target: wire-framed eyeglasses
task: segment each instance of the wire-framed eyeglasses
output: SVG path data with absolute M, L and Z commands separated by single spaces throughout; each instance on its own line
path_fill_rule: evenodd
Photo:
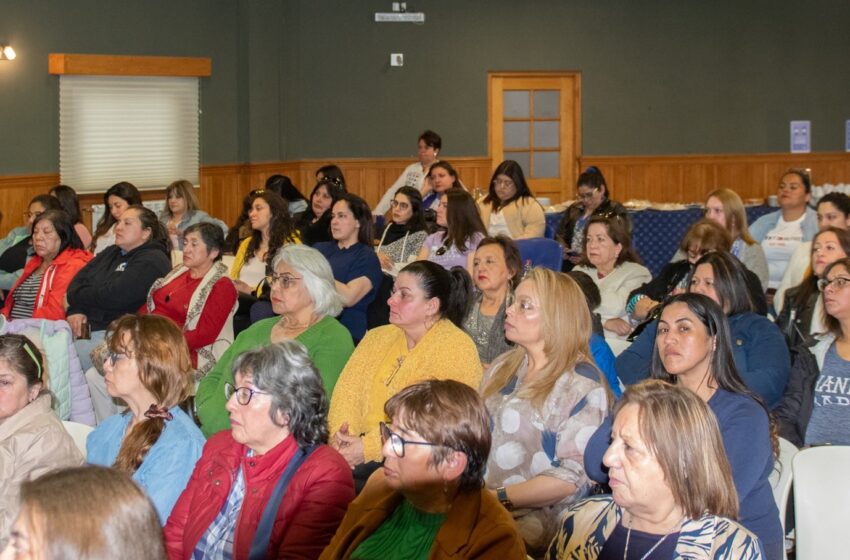
M 298 277 L 293 275 L 289 273 L 285 273 L 281 274 L 272 274 L 265 277 L 266 280 L 270 286 L 274 286 L 278 282 L 284 289 L 287 289 L 294 285 L 296 280 L 301 280 L 303 277 Z

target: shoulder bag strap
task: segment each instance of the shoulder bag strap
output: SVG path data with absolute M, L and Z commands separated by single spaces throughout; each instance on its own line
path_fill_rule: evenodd
M 279 509 L 287 488 L 294 474 L 312 453 L 316 446 L 312 446 L 306 449 L 299 449 L 289 462 L 276 484 L 272 494 L 267 502 L 253 538 L 248 558 L 252 560 L 262 560 L 266 559 L 273 526 Z

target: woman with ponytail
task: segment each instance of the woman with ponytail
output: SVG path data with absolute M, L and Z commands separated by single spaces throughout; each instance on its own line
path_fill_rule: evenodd
M 165 523 L 177 499 L 185 487 L 200 456 L 205 440 L 193 421 L 178 405 L 188 398 L 193 382 L 190 353 L 181 330 L 172 320 L 156 315 L 124 315 L 109 326 L 107 337 L 108 351 L 104 363 L 105 381 L 108 393 L 114 398 L 123 400 L 128 407 L 126 411 L 108 418 L 89 435 L 87 442 L 87 461 L 92 464 L 111 466 L 131 474 L 133 478 L 147 493 L 156 507 L 161 523 Z

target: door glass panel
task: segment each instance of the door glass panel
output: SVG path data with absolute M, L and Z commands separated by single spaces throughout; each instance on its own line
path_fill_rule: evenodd
M 559 118 L 560 93 L 558 90 L 540 90 L 534 92 L 534 118 Z
M 503 95 L 504 107 L 504 118 L 530 118 L 530 98 L 528 90 L 514 90 L 512 91 L 504 91 Z
M 511 122 L 504 122 L 504 146 L 506 149 L 511 148 L 529 148 L 529 122 Z
M 530 169 L 529 164 L 530 160 L 529 156 L 529 152 L 513 152 L 505 151 L 504 156 L 505 160 L 515 160 L 519 164 L 522 169 L 525 176 L 530 177 Z
M 536 152 L 533 154 L 534 160 L 534 178 L 559 178 L 559 152 Z
M 559 148 L 559 122 L 545 121 L 534 122 L 534 148 Z

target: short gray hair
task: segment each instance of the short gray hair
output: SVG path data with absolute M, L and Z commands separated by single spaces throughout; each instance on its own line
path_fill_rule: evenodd
M 250 374 L 253 378 L 253 383 L 259 390 L 269 393 L 271 397 L 270 415 L 272 422 L 278 425 L 278 413 L 289 418 L 289 431 L 301 448 L 328 441 L 328 417 L 329 401 L 321 378 L 306 349 L 301 343 L 294 340 L 289 340 L 253 349 L 239 355 L 233 363 L 232 370 L 234 377 L 240 372 L 244 375 Z
M 325 257 L 317 250 L 306 245 L 298 244 L 288 244 L 277 251 L 272 262 L 272 268 L 275 272 L 280 263 L 285 263 L 295 269 L 302 277 L 305 287 L 314 303 L 315 313 L 321 316 L 330 316 L 335 317 L 340 314 L 343 308 L 341 300 L 336 290 L 334 275 L 330 265 Z

